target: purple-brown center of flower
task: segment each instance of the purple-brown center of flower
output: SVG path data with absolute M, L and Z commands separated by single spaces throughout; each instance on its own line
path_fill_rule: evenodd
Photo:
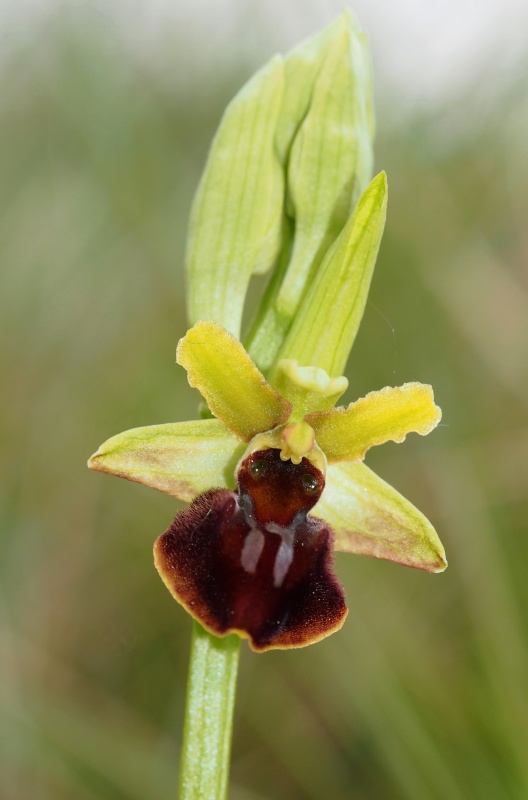
M 234 630 L 247 635 L 254 649 L 300 646 L 316 641 L 341 626 L 346 614 L 343 592 L 333 573 L 332 532 L 326 524 L 307 514 L 319 498 L 324 487 L 324 476 L 307 458 L 297 465 L 281 459 L 279 450 L 268 449 L 253 453 L 244 460 L 237 471 L 238 491 L 212 490 L 198 497 L 187 510 L 179 513 L 170 528 L 155 543 L 155 560 L 160 574 L 171 592 L 205 627 L 217 634 L 224 634 Z
M 324 488 L 324 478 L 321 472 L 305 458 L 297 466 L 289 460 L 282 460 L 278 449 L 269 449 L 254 452 L 241 464 L 238 474 L 238 487 L 241 504 L 249 523 L 267 527 L 271 524 L 284 527 L 294 527 L 306 518 L 308 511 L 315 505 Z

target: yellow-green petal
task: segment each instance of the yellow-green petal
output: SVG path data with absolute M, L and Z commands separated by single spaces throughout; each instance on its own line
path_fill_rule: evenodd
M 328 464 L 325 488 L 322 497 L 313 510 L 313 515 L 324 519 L 334 529 L 336 550 L 383 559 L 432 572 L 442 572 L 447 565 L 444 549 L 434 528 L 424 515 L 399 493 L 362 463 Z
M 385 223 L 387 200 L 387 177 L 383 172 L 374 178 L 362 195 L 351 217 L 323 260 L 301 304 L 285 341 L 276 359 L 295 358 L 302 364 L 309 364 L 322 368 L 332 377 L 343 374 L 350 350 L 355 339 L 363 314 Z
M 281 397 L 264 378 L 239 341 L 215 321 L 198 322 L 180 341 L 177 350 L 177 362 L 187 370 L 190 385 L 199 389 L 211 411 L 231 431 L 245 441 L 250 441 L 257 433 L 269 430 L 287 421 L 291 411 L 291 404 Z
M 405 384 L 400 387 L 388 387 L 371 393 L 346 407 L 342 407 L 307 415 L 307 422 L 313 427 L 318 444 L 325 453 L 329 462 L 362 460 L 366 452 L 370 447 L 390 441 L 402 442 L 408 433 L 414 432 L 425 435 L 432 431 L 441 419 L 441 410 L 435 405 L 432 386 L 414 382 Z
M 215 319 L 239 337 L 244 302 L 251 274 L 264 273 L 272 266 L 280 249 L 284 190 L 284 173 L 275 148 L 276 125 L 281 108 L 284 83 L 284 69 L 282 57 L 276 56 L 247 83 L 228 106 L 212 145 L 205 171 L 194 200 L 190 224 L 186 258 L 189 319 L 193 322 L 202 319 Z
M 198 495 L 211 488 L 234 488 L 234 470 L 245 446 L 217 420 L 198 420 L 198 421 L 163 424 L 132 429 L 109 438 L 87 462 L 91 469 L 120 477 L 143 484 L 185 501 L 189 502 Z

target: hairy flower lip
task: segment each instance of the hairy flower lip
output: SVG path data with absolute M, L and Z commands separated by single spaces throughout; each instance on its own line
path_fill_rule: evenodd
M 324 476 L 307 460 L 298 465 L 281 460 L 279 449 L 256 450 L 243 460 L 238 471 L 238 488 L 236 492 L 212 489 L 196 498 L 188 509 L 178 514 L 169 529 L 157 540 L 154 549 L 156 567 L 172 596 L 212 633 L 222 636 L 235 632 L 248 639 L 251 648 L 257 651 L 305 646 L 320 640 L 340 628 L 347 614 L 343 590 L 333 572 L 333 533 L 326 523 L 308 514 L 324 488 Z

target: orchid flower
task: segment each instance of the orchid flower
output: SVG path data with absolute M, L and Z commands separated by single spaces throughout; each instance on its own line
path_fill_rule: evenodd
M 367 449 L 390 440 L 401 443 L 409 432 L 428 434 L 441 418 L 430 387 L 417 382 L 373 392 L 346 407 L 333 408 L 349 384 L 345 377 L 330 378 L 323 369 L 299 365 L 295 359 L 280 359 L 271 382 L 266 380 L 238 340 L 215 321 L 202 321 L 195 324 L 177 346 L 177 362 L 187 370 L 190 386 L 198 388 L 216 418 L 137 428 L 112 437 L 90 458 L 89 467 L 150 486 L 185 501 L 192 501 L 189 508 L 178 513 L 169 529 L 157 540 L 154 550 L 156 567 L 171 594 L 209 631 L 220 636 L 233 632 L 248 638 L 254 650 L 303 646 L 318 641 L 341 627 L 347 614 L 343 591 L 333 572 L 333 549 L 377 557 L 436 573 L 446 567 L 444 550 L 432 526 L 418 510 L 362 463 Z

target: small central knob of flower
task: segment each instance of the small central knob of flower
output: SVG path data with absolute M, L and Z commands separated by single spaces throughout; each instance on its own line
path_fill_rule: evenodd
M 281 432 L 282 448 L 280 454 L 280 458 L 284 461 L 291 460 L 293 464 L 300 464 L 304 456 L 306 456 L 313 450 L 315 442 L 314 432 L 310 425 L 304 421 L 299 422 L 293 422 L 286 426 Z

